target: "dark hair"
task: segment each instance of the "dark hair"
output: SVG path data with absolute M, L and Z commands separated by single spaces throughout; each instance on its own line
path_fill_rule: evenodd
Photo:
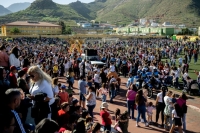
M 70 92 L 69 97 L 72 97 L 74 95 L 71 93 Z
M 58 84 L 58 78 L 53 78 L 53 84 L 56 85 Z
M 64 109 L 68 106 L 70 105 L 66 102 L 65 102 L 61 104 L 61 109 Z
M 3 74 L 3 70 L 5 70 L 5 68 L 4 67 L 0 67 L 0 80 L 3 80 L 4 79 Z
M 58 87 L 61 87 L 61 83 L 58 83 Z
M 121 112 L 119 108 L 117 108 L 115 112 L 115 118 L 116 120 L 118 115 L 119 116 Z
M 37 124 L 35 133 L 54 133 L 59 130 L 59 125 L 53 120 L 45 118 L 46 119 L 44 119 Z
M 76 133 L 84 133 L 82 132 L 86 130 L 85 127 L 86 129 L 85 125 L 85 121 L 82 119 L 78 119 L 76 126 Z
M 180 106 L 176 103 L 174 105 L 175 110 L 177 114 L 177 116 L 182 117 L 183 116 L 183 112 Z
M 180 97 L 184 100 L 187 100 L 188 98 L 184 92 L 183 92 Z
M 6 100 L 5 101 L 9 104 L 15 101 L 17 99 L 15 98 L 21 95 L 21 94 L 19 89 L 8 89 L 5 93 L 6 96 Z
M 148 106 L 152 106 L 153 104 L 154 103 L 150 102 L 149 101 Z
M 0 50 L 2 50 L 6 49 L 5 45 L 1 45 L 0 48 Z
M 93 119 L 90 115 L 88 118 L 87 116 L 85 122 L 88 123 L 86 122 L 91 122 Z
M 20 70 L 18 73 L 18 75 L 19 77 L 23 77 L 26 73 L 24 70 Z
M 95 92 L 95 88 L 91 86 L 92 87 L 87 88 L 90 90 L 92 90 L 92 92 Z
M 12 48 L 11 53 L 14 54 L 17 59 L 18 59 L 19 55 L 18 56 L 18 51 L 19 51 L 17 47 L 16 46 Z
M 101 126 L 102 125 L 97 122 L 93 124 L 92 129 L 92 133 L 96 133 L 96 131 L 100 130 Z
M 14 118 L 14 114 L 13 113 L 9 111 L 9 112 L 4 113 L 6 114 L 1 114 L 0 117 L 0 131 L 1 133 L 4 132 L 5 127 L 6 128 L 9 128 L 11 126 L 11 122 Z
M 164 98 L 166 94 L 167 89 L 168 88 L 164 86 L 161 88 L 162 92 L 162 100 L 164 104 Z
M 78 111 L 81 107 L 82 106 L 75 106 L 74 111 Z
M 84 118 L 84 120 L 89 113 L 88 110 L 83 110 L 82 112 L 82 116 L 81 114 L 82 118 Z
M 137 88 L 135 84 L 132 85 L 132 90 L 135 91 L 137 91 Z
M 137 104 L 141 103 L 142 98 L 143 96 L 143 92 L 141 88 L 139 91 L 138 89 L 135 100 Z

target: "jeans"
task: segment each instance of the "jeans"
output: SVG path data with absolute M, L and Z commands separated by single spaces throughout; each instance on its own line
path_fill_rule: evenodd
M 128 113 L 130 117 L 130 111 L 132 111 L 132 113 L 131 118 L 134 119 L 134 107 L 135 101 L 127 100 L 127 103 Z
M 93 111 L 96 105 L 87 105 L 88 111 L 91 117 L 93 118 Z
M 101 95 L 102 101 L 102 102 L 106 102 L 106 97 L 107 97 L 105 94 Z
M 142 119 L 143 117 L 145 124 L 147 122 L 146 119 L 146 114 L 145 116 L 146 112 L 146 109 L 145 105 L 139 105 L 137 109 L 138 111 L 137 121 L 136 119 L 137 123 L 139 122 L 140 115 L 142 115 Z
M 104 131 L 109 130 L 107 131 L 111 131 L 111 125 L 107 125 L 105 126 L 104 127 Z
M 183 130 L 186 131 L 186 113 L 184 113 L 182 118 Z
M 165 104 L 163 103 L 158 102 L 157 106 L 156 107 L 156 123 L 158 123 L 159 115 L 161 111 L 161 116 L 162 126 L 164 123 L 164 112 Z
M 116 93 L 115 90 L 110 90 L 111 95 L 110 98 L 110 102 L 112 102 L 114 98 Z

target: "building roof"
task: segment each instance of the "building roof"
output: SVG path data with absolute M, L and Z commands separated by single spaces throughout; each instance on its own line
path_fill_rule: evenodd
M 56 25 L 51 23 L 44 22 L 30 21 L 18 21 L 14 22 L 5 24 L 7 26 L 41 26 L 50 27 L 48 26 L 53 27 L 58 27 L 59 26 L 60 28 L 60 25 Z

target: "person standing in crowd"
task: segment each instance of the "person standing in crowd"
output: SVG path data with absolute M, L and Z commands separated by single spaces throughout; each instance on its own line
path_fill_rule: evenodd
M 23 91 L 24 92 L 26 93 L 24 94 L 29 94 L 29 88 L 28 83 L 27 85 L 25 78 L 26 78 L 25 75 L 26 77 L 26 72 L 24 70 L 20 70 L 18 73 L 18 77 L 20 78 L 17 79 L 18 87 L 22 89 Z
M 129 117 L 132 119 L 134 119 L 134 113 L 135 99 L 137 92 L 137 88 L 134 84 L 132 85 L 131 85 L 129 90 L 128 90 L 126 94 L 127 100 L 127 105 Z M 130 111 L 132 111 L 132 113 L 130 116 Z
M 0 48 L 0 66 L 6 68 L 4 69 L 9 70 L 9 57 L 7 53 L 6 52 L 6 47 L 3 45 L 1 45 Z
M 147 101 L 148 100 L 144 98 L 143 94 L 143 90 L 141 89 L 142 90 L 138 90 L 136 95 L 135 102 L 137 106 L 138 114 L 136 122 L 136 127 L 140 127 L 139 126 L 138 124 L 139 120 L 141 114 L 144 121 L 145 125 L 145 126 L 149 126 L 146 120 L 146 114 L 145 116 L 146 110 L 146 106 L 145 105 Z
M 66 87 L 67 86 L 63 85 L 61 87 L 60 93 L 59 91 L 58 95 L 60 98 L 60 104 L 65 103 L 63 102 L 68 102 L 69 99 L 69 95 L 67 91 L 66 93 Z
M 58 78 L 53 78 L 52 83 L 52 91 L 53 89 L 54 97 L 56 97 L 57 96 L 59 92 L 58 83 Z
M 106 86 L 106 83 L 103 83 L 101 89 L 100 87 L 99 91 L 101 94 L 101 96 L 102 102 L 106 102 L 107 97 L 108 93 L 108 90 Z
M 69 121 L 69 114 L 70 116 L 69 112 L 70 106 L 67 102 L 65 102 L 61 104 L 61 108 L 58 112 L 58 114 L 57 121 L 60 127 L 65 127 Z
M 99 98 L 99 94 L 98 90 L 100 89 L 100 78 L 99 74 L 97 70 L 95 70 L 94 78 L 94 82 L 95 88 L 96 92 L 95 90 L 97 98 Z
M 102 124 L 104 127 L 104 131 L 108 130 L 111 131 L 111 126 L 112 122 L 111 119 L 112 119 L 110 114 L 108 112 L 108 104 L 105 102 L 104 101 L 101 105 L 101 109 L 100 114 L 102 120 Z
M 89 93 L 87 94 L 89 95 L 85 94 L 86 101 L 86 105 L 88 109 L 88 111 L 91 117 L 93 118 L 93 111 L 96 105 L 96 101 L 95 88 L 93 87 L 89 87 L 88 90 Z
M 7 76 L 6 78 L 7 74 L 5 68 L 1 67 L 0 68 L 0 89 L 1 87 L 0 92 L 0 103 L 3 103 L 1 104 L 0 104 L 1 106 L 4 102 L 5 94 L 6 90 L 10 88 L 10 82 L 7 78 Z
M 172 104 L 172 98 L 171 97 L 173 93 L 171 92 L 173 91 L 168 91 L 165 97 L 164 98 L 165 107 L 164 112 L 165 125 L 165 129 L 168 130 L 168 124 L 170 124 L 170 129 L 172 125 L 172 116 L 171 118 L 172 114 L 172 106 L 173 102 Z
M 69 88 L 68 86 L 69 89 L 73 89 L 74 79 L 74 77 L 75 75 L 72 67 L 70 67 L 68 73 L 69 77 L 68 78 Z
M 17 69 L 18 71 L 20 68 L 20 62 L 18 53 L 19 51 L 17 47 L 18 46 L 16 46 L 12 48 L 11 53 L 9 57 L 9 60 L 10 66 L 15 66 Z
M 187 129 L 186 128 L 186 118 L 187 110 L 187 106 L 186 102 L 188 98 L 185 93 L 182 93 L 178 99 L 177 99 L 176 103 L 178 104 L 182 111 L 183 115 L 181 118 L 182 118 L 183 130 L 185 133 Z
M 161 111 L 161 122 L 162 122 L 161 126 L 164 126 L 164 107 L 165 109 L 164 99 L 166 92 L 166 88 L 164 87 L 162 87 L 162 92 L 161 92 L 157 94 L 156 102 L 155 106 L 156 104 L 156 123 L 159 127 L 158 122 L 158 121 L 160 113 Z
M 20 106 L 21 98 L 21 94 L 19 89 L 8 89 L 5 93 L 5 103 L 6 101 L 5 107 L 4 107 L 0 110 L 0 114 L 2 115 L 6 115 L 5 114 L 10 112 L 14 115 L 15 121 L 16 126 L 13 133 L 26 133 L 26 132 L 23 125 L 19 115 L 16 111 L 16 109 Z
M 58 77 L 59 70 L 57 61 L 53 67 L 53 77 Z
M 13 113 L 11 112 L 7 112 L 7 113 L 2 115 L 1 113 L 0 116 L 0 132 L 3 133 L 13 133 L 16 126 L 16 121 Z
M 37 66 L 33 66 L 29 68 L 28 73 L 30 76 L 32 83 L 32 85 L 29 91 L 31 95 L 31 96 L 28 97 L 31 98 L 34 102 L 33 101 L 34 107 L 33 109 L 32 107 L 32 117 L 34 117 L 35 121 L 36 124 L 40 122 L 42 119 L 47 118 L 51 118 L 50 107 L 54 102 L 55 101 L 54 96 L 52 89 L 52 81 L 51 77 L 44 72 L 38 67 Z
M 18 87 L 16 73 L 17 75 L 17 68 L 15 66 L 11 66 L 10 69 L 9 79 L 10 81 L 10 87 L 13 88 L 17 88 Z
M 85 110 L 85 99 L 86 101 L 85 97 L 86 91 L 86 87 L 88 87 L 88 86 L 84 78 L 84 76 L 81 76 L 78 82 L 79 95 L 79 99 L 80 107 L 82 104 L 82 106 Z
M 174 105 L 174 109 L 172 111 L 172 116 L 173 124 L 171 128 L 169 133 L 173 133 L 174 131 L 174 129 L 177 125 L 178 127 L 179 133 L 183 133 L 181 126 L 182 126 L 181 118 L 183 115 L 180 107 L 176 102 Z
M 46 133 L 44 132 L 49 133 L 55 133 L 59 131 L 59 125 L 53 120 L 45 118 L 46 119 L 41 120 L 36 126 L 35 133 Z

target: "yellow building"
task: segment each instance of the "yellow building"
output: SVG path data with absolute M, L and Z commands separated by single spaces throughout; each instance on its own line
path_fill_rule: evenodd
M 1 34 L 4 36 L 15 35 L 10 31 L 14 28 L 18 28 L 20 32 L 21 33 L 17 33 L 17 35 L 57 35 L 62 33 L 62 27 L 59 25 L 57 25 L 45 22 L 41 22 L 25 21 L 15 21 L 17 22 L 8 23 L 1 26 Z

